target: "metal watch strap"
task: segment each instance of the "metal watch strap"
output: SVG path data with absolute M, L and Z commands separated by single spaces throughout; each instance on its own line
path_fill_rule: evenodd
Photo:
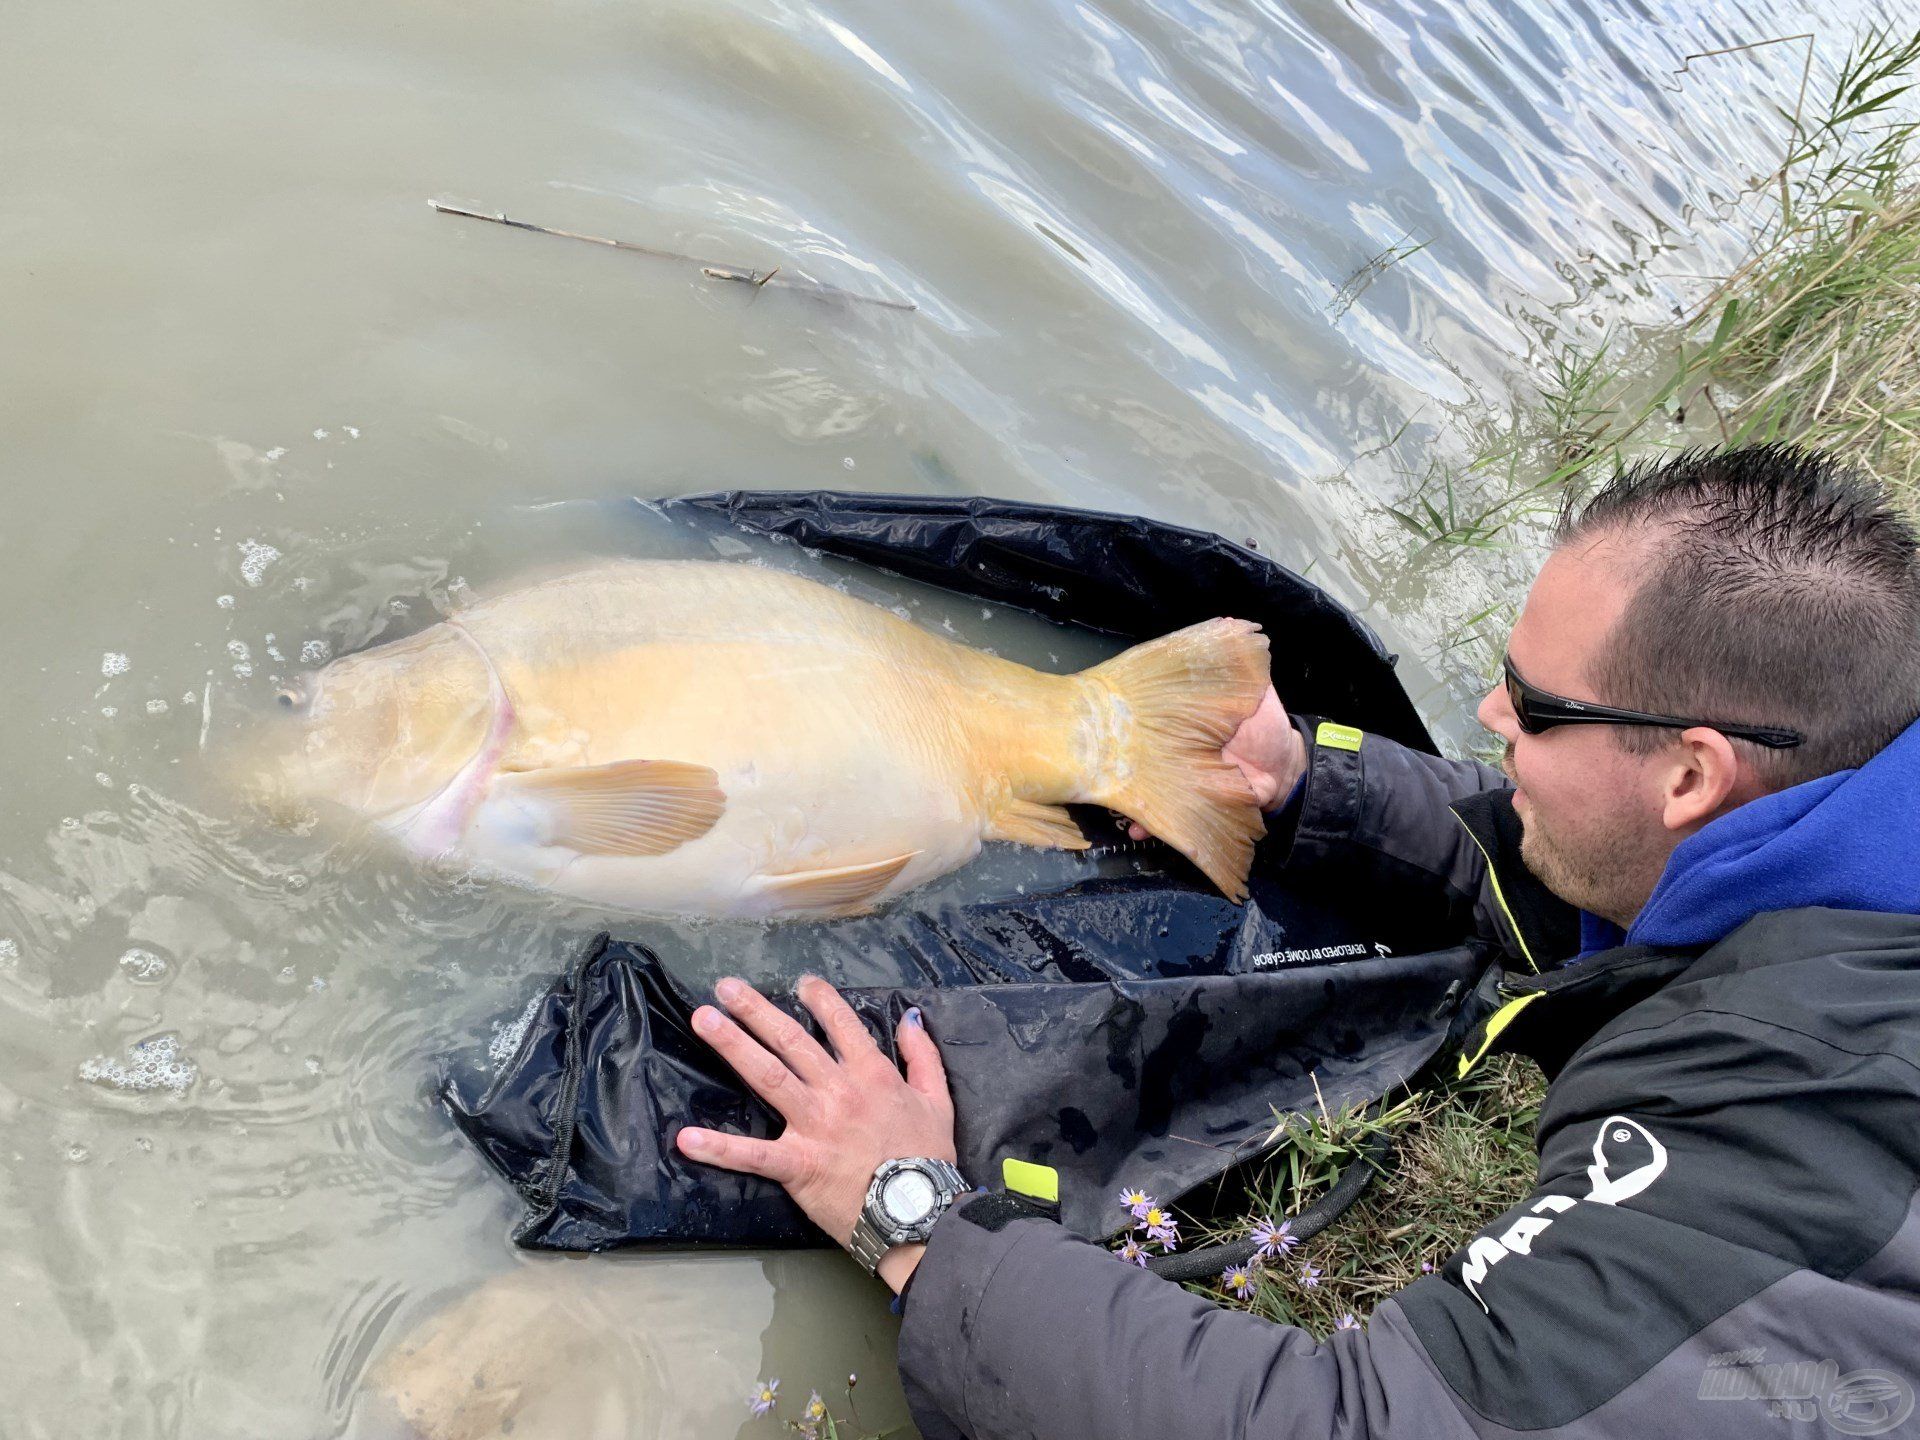
M 940 1197 L 920 1233 L 883 1232 L 873 1221 L 868 1212 L 878 1200 L 877 1189 L 882 1174 L 896 1165 L 896 1161 L 884 1162 L 877 1168 L 849 1241 L 849 1251 L 869 1274 L 875 1274 L 882 1257 L 898 1245 L 923 1241 L 934 1223 L 967 1188 L 964 1178 L 950 1162 L 928 1157 L 913 1157 L 917 1167 L 924 1167 L 931 1175 L 940 1192 Z

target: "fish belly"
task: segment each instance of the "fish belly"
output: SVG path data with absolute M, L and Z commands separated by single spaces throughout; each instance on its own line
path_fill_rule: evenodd
M 863 645 L 800 643 L 791 638 L 774 645 L 739 640 L 642 644 L 571 667 L 501 665 L 502 676 L 525 723 L 520 750 L 504 762 L 509 781 L 515 766 L 600 767 L 633 760 L 663 760 L 709 767 L 726 801 L 720 817 L 702 837 L 655 856 L 592 854 L 543 842 L 542 818 L 513 797 L 511 783 L 495 785 L 473 815 L 460 849 L 479 866 L 579 898 L 621 908 L 762 918 L 805 912 L 778 880 L 908 858 L 868 903 L 876 903 L 964 864 L 979 852 L 983 828 L 949 679 Z

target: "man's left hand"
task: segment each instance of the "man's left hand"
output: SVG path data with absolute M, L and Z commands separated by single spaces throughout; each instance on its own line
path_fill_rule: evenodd
M 897 1030 L 897 1045 L 906 1069 L 905 1077 L 879 1049 L 854 1011 L 824 979 L 803 977 L 795 992 L 832 1042 L 832 1052 L 745 982 L 729 976 L 715 988 L 723 1010 L 703 1005 L 692 1015 L 694 1028 L 786 1123 L 782 1134 L 771 1142 L 691 1126 L 678 1131 L 677 1147 L 692 1160 L 770 1178 L 783 1186 L 806 1214 L 837 1243 L 847 1247 L 875 1170 L 885 1160 L 918 1156 L 955 1161 L 953 1106 L 938 1049 L 912 1011 Z M 882 1276 L 898 1290 L 911 1267 L 896 1262 L 882 1267 Z

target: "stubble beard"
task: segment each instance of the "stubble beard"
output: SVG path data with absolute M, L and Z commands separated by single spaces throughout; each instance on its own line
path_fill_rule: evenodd
M 1622 820 L 1595 822 L 1575 838 L 1554 834 L 1541 824 L 1537 804 L 1530 817 L 1522 816 L 1521 858 L 1524 864 L 1549 890 L 1565 902 L 1627 928 L 1644 903 L 1664 864 L 1664 857 L 1651 855 L 1644 837 Z M 1514 778 L 1510 746 L 1503 767 L 1510 779 Z

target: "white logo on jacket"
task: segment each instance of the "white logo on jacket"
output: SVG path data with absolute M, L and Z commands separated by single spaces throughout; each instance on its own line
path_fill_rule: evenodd
M 1590 1189 L 1583 1201 L 1614 1206 L 1643 1192 L 1663 1173 L 1667 1165 L 1667 1148 L 1640 1123 L 1618 1114 L 1602 1121 L 1592 1147 L 1593 1162 L 1587 1169 Z M 1462 1282 L 1484 1311 L 1490 1311 L 1478 1288 L 1493 1265 L 1512 1255 L 1530 1255 L 1534 1241 L 1553 1225 L 1556 1216 L 1574 1208 L 1580 1201 L 1561 1195 L 1546 1195 L 1535 1201 L 1526 1213 L 1498 1237 L 1482 1236 L 1473 1241 L 1461 1266 Z

